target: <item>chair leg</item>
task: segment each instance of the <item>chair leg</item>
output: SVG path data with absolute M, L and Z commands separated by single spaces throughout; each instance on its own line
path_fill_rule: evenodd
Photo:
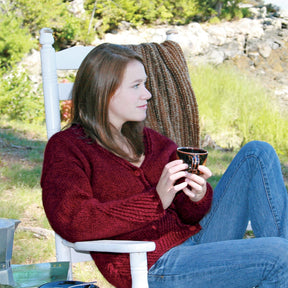
M 130 253 L 131 276 L 132 278 L 132 288 L 149 288 L 148 284 L 148 280 L 147 275 L 148 277 L 147 268 L 147 253 L 145 252 L 138 252 L 136 253 Z
M 62 241 L 63 241 L 62 239 L 59 235 L 55 234 L 56 257 L 57 261 L 68 261 L 69 263 L 69 268 L 67 276 L 67 280 L 71 280 L 73 279 L 72 270 L 72 263 L 71 248 L 67 247 L 68 246 L 63 245 Z

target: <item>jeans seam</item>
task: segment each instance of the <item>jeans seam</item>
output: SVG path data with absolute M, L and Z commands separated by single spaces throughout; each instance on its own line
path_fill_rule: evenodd
M 243 156 L 243 158 L 234 169 L 234 172 L 225 186 L 226 187 L 230 187 L 231 182 L 235 174 L 237 174 L 242 165 L 248 160 L 249 160 L 253 158 L 258 162 L 259 169 L 260 167 L 261 179 L 265 190 L 266 198 L 268 202 L 271 213 L 272 213 L 275 225 L 277 228 L 278 233 L 281 234 L 281 232 L 279 228 L 279 219 L 277 211 L 275 210 L 273 205 L 272 204 L 272 199 L 270 191 L 267 186 L 269 186 L 268 179 L 266 173 L 264 173 L 265 169 L 265 166 L 260 157 L 253 154 L 247 155 L 247 154 Z M 219 207 L 220 204 L 222 200 L 226 195 L 228 190 L 228 189 L 226 188 L 225 189 L 222 193 L 221 197 L 217 200 L 218 204 L 212 208 L 215 212 Z M 213 218 L 215 213 L 214 214 L 212 210 L 210 214 L 210 215 L 206 222 L 205 226 L 201 227 L 205 228 L 209 225 Z M 197 243 L 199 242 L 203 235 L 200 230 L 198 237 L 195 235 L 198 239 Z M 195 237 L 192 238 L 195 240 Z
M 276 227 L 279 234 L 280 236 L 281 232 L 279 227 L 281 226 L 280 223 L 279 216 L 276 209 L 275 210 L 275 205 L 272 205 L 272 200 L 271 193 L 268 181 L 267 173 L 265 173 L 265 166 L 260 157 L 257 157 L 254 155 L 249 156 L 255 158 L 258 163 L 259 163 L 262 181 L 264 186 L 266 197 L 269 204 L 270 210 L 273 216 L 274 222 Z

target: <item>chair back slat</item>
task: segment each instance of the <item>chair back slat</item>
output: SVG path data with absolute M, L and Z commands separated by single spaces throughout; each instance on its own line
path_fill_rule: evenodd
M 68 83 L 58 83 L 59 96 L 59 100 L 62 101 L 66 100 L 70 100 L 72 95 L 72 91 L 74 83 L 70 83 L 72 82 Z
M 59 70 L 74 70 L 78 69 L 83 60 L 86 56 L 95 46 L 76 46 L 69 48 L 56 52 L 56 68 Z

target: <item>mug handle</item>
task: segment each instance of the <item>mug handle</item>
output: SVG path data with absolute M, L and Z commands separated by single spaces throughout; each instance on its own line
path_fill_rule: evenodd
M 197 155 L 190 155 L 188 156 L 190 161 L 189 162 L 188 167 L 188 171 L 192 173 L 198 173 L 198 167 L 200 163 L 200 159 L 199 155 L 195 154 Z

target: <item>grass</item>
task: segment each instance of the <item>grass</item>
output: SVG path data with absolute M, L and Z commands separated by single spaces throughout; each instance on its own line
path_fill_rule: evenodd
M 270 91 L 264 88 L 263 84 L 256 78 L 252 75 L 237 71 L 234 66 L 222 65 L 216 67 L 207 65 L 205 66 L 191 66 L 189 69 L 191 75 L 193 87 L 199 104 L 199 113 L 201 116 L 201 131 L 205 134 L 209 134 L 216 143 L 222 147 L 229 148 L 233 147 L 238 148 L 242 145 L 252 140 L 261 140 L 269 142 L 276 149 L 279 154 L 288 154 L 288 112 L 284 113 L 279 108 L 279 104 Z
M 45 136 L 41 131 L 46 129 L 40 125 L 36 130 L 33 126 L 30 133 L 27 125 L 23 126 L 23 130 L 21 130 L 21 124 L 15 122 L 12 129 L 10 124 L 1 122 L 0 125 L 0 178 L 2 184 L 0 188 L 0 200 L 1 204 L 0 213 L 0 217 L 18 219 L 22 221 L 16 230 L 15 234 L 12 264 L 30 264 L 56 261 L 55 254 L 54 236 L 47 220 L 45 216 L 41 200 L 41 191 L 39 183 L 40 179 L 44 148 L 46 143 Z M 214 174 L 209 182 L 215 187 L 222 175 L 237 152 L 238 151 L 228 151 L 224 152 L 219 150 L 209 149 L 208 165 Z M 74 273 L 75 279 L 82 281 L 92 281 L 97 279 L 97 284 L 102 288 L 110 288 L 112 287 L 102 276 L 93 263 L 87 263 L 74 265 Z M 283 173 L 286 178 L 286 186 L 288 186 L 288 163 L 287 158 L 282 157 L 283 169 Z M 44 230 L 37 231 L 40 228 Z

